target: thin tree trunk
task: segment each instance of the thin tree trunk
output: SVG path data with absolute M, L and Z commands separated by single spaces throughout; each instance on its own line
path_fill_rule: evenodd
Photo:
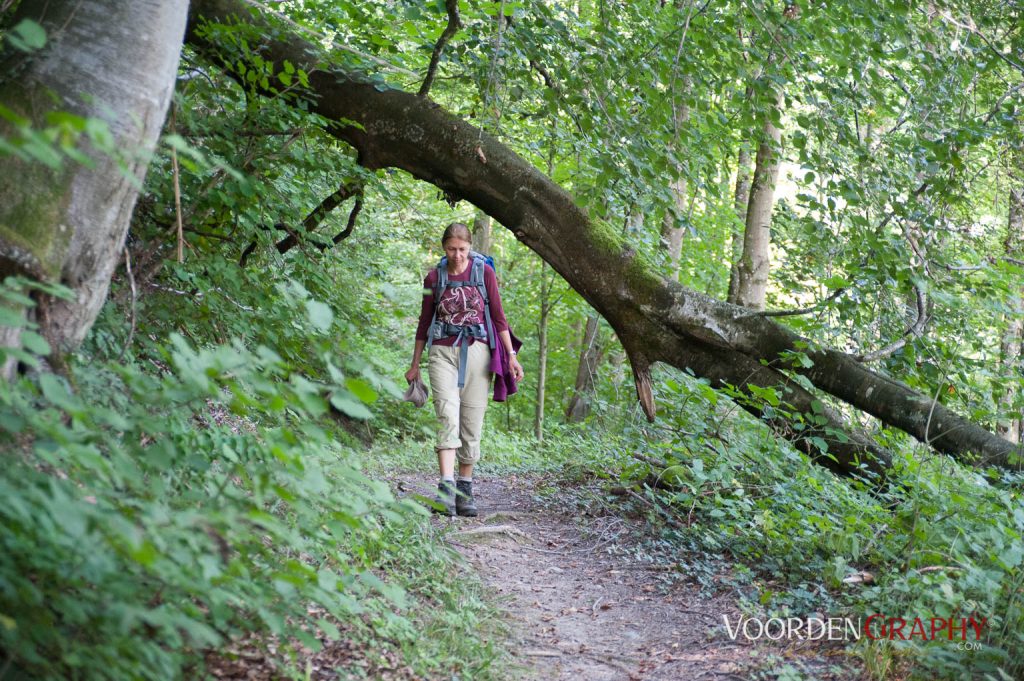
M 534 434 L 538 442 L 543 442 L 543 428 L 545 413 L 547 359 L 548 355 L 548 320 L 552 306 L 551 297 L 551 285 L 546 274 L 547 265 L 541 260 L 540 279 L 541 285 L 540 314 L 538 325 L 538 364 L 534 426 Z
M 35 55 L 7 52 L 0 57 L 0 72 L 6 75 L 0 87 L 0 102 L 38 127 L 45 127 L 46 116 L 53 111 L 68 112 L 106 125 L 110 132 L 110 149 L 101 151 L 83 141 L 79 150 L 91 158 L 91 167 L 66 159 L 55 169 L 9 155 L 0 158 L 0 273 L 25 275 L 45 281 L 58 281 L 74 290 L 73 300 L 44 300 L 40 305 L 39 321 L 42 332 L 58 352 L 73 349 L 81 343 L 104 303 L 113 271 L 118 263 L 134 205 L 165 118 L 174 85 L 188 8 L 187 0 L 53 0 L 47 3 L 22 3 L 15 21 L 31 17 L 47 30 L 47 45 Z M 0 121 L 0 135 L 11 137 L 7 124 Z
M 668 185 L 673 197 L 673 205 L 664 215 L 661 232 L 661 242 L 669 257 L 670 273 L 671 278 L 678 280 L 679 276 L 682 245 L 686 228 L 682 224 L 687 211 L 687 183 L 684 177 L 680 176 Z
M 751 187 L 751 161 L 750 148 L 742 142 L 738 154 L 737 171 L 734 198 L 734 210 L 741 225 L 745 222 Z M 742 233 L 740 233 L 740 244 L 742 247 Z
M 670 276 L 678 281 L 682 246 L 685 230 L 683 222 L 687 213 L 687 183 L 685 175 L 686 170 L 681 164 L 674 168 L 675 177 L 668 185 L 673 198 L 672 206 L 667 210 L 663 218 L 661 233 L 661 241 L 669 256 Z M 671 147 L 676 154 L 681 156 L 680 142 L 681 130 L 687 125 L 690 115 L 690 109 L 686 102 L 690 87 L 690 79 L 685 79 L 680 89 L 673 97 L 673 141 Z
M 0 347 L 19 347 L 21 344 L 21 339 L 22 327 L 12 327 L 0 326 Z M 8 356 L 0 367 L 0 380 L 9 381 L 15 378 L 18 361 L 15 357 Z M 15 312 L 23 315 L 25 311 L 21 308 L 15 308 Z
M 601 349 L 598 338 L 599 326 L 599 319 L 597 315 L 588 315 L 583 335 L 578 367 L 573 394 L 567 407 L 565 419 L 567 423 L 578 423 L 584 420 L 590 413 L 597 368 L 601 354 Z
M 731 234 L 731 258 L 730 279 L 727 297 L 729 303 L 738 304 L 737 299 L 739 283 L 739 264 L 741 260 L 743 251 L 743 231 L 742 227 L 745 223 L 751 183 L 750 162 L 750 151 L 745 145 L 739 149 L 734 199 L 734 208 L 737 218 Z
M 738 269 L 738 282 L 736 296 L 736 304 L 755 310 L 764 310 L 766 294 L 769 281 L 770 263 L 771 219 L 774 201 L 774 193 L 781 160 L 780 146 L 781 142 L 781 131 L 773 124 L 770 110 L 765 115 L 762 138 L 756 154 L 755 167 L 746 216 L 742 255 Z M 780 93 L 775 105 L 780 110 L 782 102 Z
M 1003 366 L 1003 375 L 1007 376 L 1006 388 L 1000 400 L 1002 410 L 1008 417 L 997 425 L 997 433 L 1010 442 L 1020 444 L 1022 435 L 1022 417 L 1019 409 L 1013 406 L 1015 401 L 1020 398 L 1022 365 L 1024 366 L 1024 311 L 1024 284 L 1021 284 L 1009 301 L 1010 313 L 1007 318 L 1001 345 L 1001 362 Z M 1007 256 L 1017 259 L 1024 257 L 1024 188 L 1010 189 L 1007 234 L 1005 245 Z
M 473 250 L 485 254 L 492 255 L 493 244 L 492 225 L 491 217 L 479 210 L 474 217 L 472 232 L 473 240 Z

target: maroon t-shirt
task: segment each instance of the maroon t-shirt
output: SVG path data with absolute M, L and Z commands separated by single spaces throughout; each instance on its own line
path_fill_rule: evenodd
M 440 322 L 459 325 L 485 324 L 484 302 L 476 286 L 448 287 L 442 292 L 440 302 L 437 306 L 438 318 Z M 416 340 L 426 341 L 431 321 L 435 311 L 434 288 L 437 283 L 437 268 L 432 268 L 424 280 L 424 292 L 416 335 Z M 499 334 L 509 328 L 502 306 L 495 273 L 491 265 L 484 265 L 484 283 L 489 298 L 491 319 L 494 326 L 495 334 Z M 470 281 L 472 266 L 472 260 L 461 274 L 448 276 L 449 281 Z M 433 340 L 435 345 L 453 346 L 457 337 L 452 336 Z M 495 337 L 495 342 L 500 343 L 499 339 Z M 478 340 L 470 338 L 471 342 Z

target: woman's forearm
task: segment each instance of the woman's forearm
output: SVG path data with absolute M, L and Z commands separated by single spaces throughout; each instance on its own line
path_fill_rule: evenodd
M 415 342 L 414 351 L 412 361 L 412 367 L 418 367 L 421 359 L 422 354 L 426 344 L 426 341 L 417 339 Z
M 512 357 L 515 353 L 512 344 L 509 330 L 506 329 L 499 332 L 498 335 L 507 356 Z

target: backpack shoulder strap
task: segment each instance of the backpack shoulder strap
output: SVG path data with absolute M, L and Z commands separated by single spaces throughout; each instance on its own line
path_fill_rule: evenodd
M 447 285 L 447 271 L 445 259 L 443 258 L 436 268 L 436 278 L 433 289 L 433 308 L 434 310 L 428 332 L 428 338 L 426 346 L 427 352 L 431 349 L 435 335 L 435 331 L 437 327 L 438 307 L 440 303 L 442 293 Z
M 470 285 L 476 286 L 480 291 L 481 295 L 486 302 L 488 299 L 485 283 L 485 272 L 486 262 L 483 256 L 474 253 L 474 257 L 472 263 L 470 277 Z
M 441 296 L 448 285 L 447 258 L 443 256 L 436 269 L 437 277 L 434 289 L 434 301 L 436 306 L 440 302 Z
M 487 291 L 485 277 L 485 270 L 487 266 L 486 257 L 475 252 L 470 277 L 470 283 L 476 286 L 484 303 L 484 315 L 489 348 L 493 351 L 496 347 L 496 341 L 494 329 L 491 317 L 489 296 Z

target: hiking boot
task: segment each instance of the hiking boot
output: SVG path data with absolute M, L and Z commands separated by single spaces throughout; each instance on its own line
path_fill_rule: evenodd
M 450 516 L 454 516 L 456 512 L 456 490 L 451 481 L 445 480 L 441 480 L 438 485 L 438 494 L 434 497 L 432 508 L 433 512 L 443 515 Z
M 467 480 L 459 480 L 456 484 L 456 489 L 455 506 L 457 515 L 467 517 L 476 517 L 478 513 L 472 493 L 472 482 Z

